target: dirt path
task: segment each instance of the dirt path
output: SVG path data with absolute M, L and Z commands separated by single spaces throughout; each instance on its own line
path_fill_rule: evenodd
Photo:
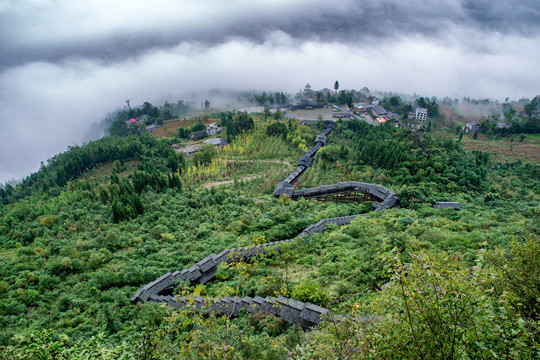
M 258 162 L 275 163 L 284 164 L 291 168 L 293 167 L 291 163 L 289 161 L 283 160 L 238 160 L 228 159 L 230 160 L 225 160 L 223 161 L 230 162 Z
M 232 180 L 227 180 L 217 181 L 206 183 L 202 185 L 203 187 L 208 189 L 214 186 L 219 186 L 233 183 L 234 179 Z M 255 175 L 253 176 L 247 176 L 239 179 L 236 181 L 247 181 L 262 177 L 265 175 Z
M 254 162 L 275 163 L 284 164 L 291 168 L 293 167 L 289 161 L 283 160 L 223 160 L 229 162 Z M 230 179 L 232 180 L 227 180 L 215 181 L 202 184 L 202 188 L 203 187 L 208 189 L 215 186 L 219 186 L 234 183 L 234 179 Z M 237 179 L 237 181 L 247 181 L 263 177 L 264 173 L 259 175 L 255 175 L 247 176 Z

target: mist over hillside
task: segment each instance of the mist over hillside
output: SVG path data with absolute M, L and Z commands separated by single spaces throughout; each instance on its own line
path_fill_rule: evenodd
M 108 112 L 123 106 L 126 98 L 134 104 L 181 99 L 188 92 L 220 88 L 237 90 L 250 89 L 272 89 L 294 93 L 308 82 L 315 88 L 330 87 L 339 78 L 342 88 L 369 88 L 430 96 L 505 99 L 532 98 L 538 91 L 540 76 L 536 70 L 539 48 L 539 5 L 537 1 L 522 0 L 509 4 L 503 1 L 459 1 L 453 0 L 418 2 L 387 0 L 373 3 L 349 0 L 338 2 L 297 0 L 284 2 L 267 1 L 197 2 L 162 0 L 147 4 L 124 1 L 110 2 L 34 1 L 3 2 L 0 6 L 0 101 L 0 182 L 21 177 L 38 169 L 41 162 L 72 145 L 82 143 L 91 124 L 100 122 Z

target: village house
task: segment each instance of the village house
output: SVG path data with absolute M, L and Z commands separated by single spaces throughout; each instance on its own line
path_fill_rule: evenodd
M 475 121 L 468 123 L 463 127 L 463 130 L 467 133 L 479 131 L 481 127 L 481 125 L 479 122 Z
M 134 125 L 136 125 L 138 123 L 136 119 L 135 118 L 131 118 L 131 119 L 125 121 L 127 127 L 130 128 Z
M 200 144 L 196 144 L 194 145 L 189 145 L 182 148 L 177 147 L 175 150 L 176 152 L 180 152 L 186 155 L 187 156 L 191 156 L 196 153 L 200 151 Z
M 372 105 L 379 105 L 380 101 L 378 98 L 372 95 L 371 95 L 367 97 L 367 101 Z
M 146 122 L 148 119 L 149 118 L 147 114 L 143 114 L 136 118 L 137 122 L 140 123 Z
M 151 132 L 152 132 L 164 126 L 157 124 L 152 124 L 150 125 L 149 125 L 145 127 L 146 131 Z
M 416 108 L 415 119 L 421 124 L 425 124 L 427 120 L 427 116 L 428 112 L 426 108 Z
M 226 140 L 219 138 L 214 138 L 216 139 L 211 139 L 204 141 L 205 144 L 209 144 L 213 145 L 217 148 L 220 149 L 229 144 L 228 143 Z
M 332 116 L 334 118 L 346 118 L 350 119 L 351 118 L 349 114 L 346 114 L 342 112 L 335 112 L 337 113 L 333 113 Z
M 216 123 L 211 123 L 206 125 L 206 134 L 209 136 L 211 136 L 216 135 L 219 131 L 219 129 Z
M 200 140 L 206 137 L 207 135 L 206 131 L 204 130 L 201 131 L 191 132 L 188 136 L 189 139 L 192 140 Z
M 385 108 L 380 105 L 375 105 L 372 110 L 374 117 L 377 118 L 382 117 L 388 120 L 387 114 L 388 114 L 387 110 Z

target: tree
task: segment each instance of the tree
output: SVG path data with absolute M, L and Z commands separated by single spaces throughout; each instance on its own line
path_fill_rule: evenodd
M 401 103 L 401 101 L 400 97 L 396 96 L 391 96 L 393 97 L 390 97 L 388 101 L 389 101 L 390 106 L 394 107 L 394 108 L 398 107 Z
M 531 115 L 540 110 L 540 95 L 537 95 L 532 99 L 530 103 L 524 106 L 524 112 L 529 115 Z
M 339 82 L 336 80 L 334 84 L 335 95 L 336 94 L 337 96 L 337 92 L 339 88 Z
M 169 104 L 166 100 L 162 108 L 162 115 L 165 120 L 169 120 L 173 118 L 172 110 L 171 107 L 170 102 Z
M 208 99 L 206 99 L 204 103 L 205 108 L 207 111 L 210 106 L 210 103 Z
M 275 122 L 267 126 L 267 135 L 270 136 L 280 136 L 280 135 L 284 137 L 287 135 L 288 131 L 287 126 L 283 123 L 279 122 Z
M 275 112 L 273 116 L 275 120 L 280 120 L 282 116 L 282 113 L 280 109 L 278 108 Z
M 351 97 L 350 96 L 347 100 L 347 104 L 348 106 L 351 110 L 355 108 L 354 107 L 353 98 Z
M 148 102 L 144 102 L 143 107 L 144 112 L 151 118 L 153 119 L 157 117 L 158 115 L 158 109 L 150 103 Z
M 245 131 L 252 129 L 254 126 L 254 122 L 252 118 L 248 116 L 247 112 L 239 112 L 233 119 L 232 115 L 222 119 L 222 125 L 225 125 L 227 132 L 227 136 L 229 143 L 233 139 L 238 135 Z
M 270 111 L 269 106 L 270 105 L 266 104 L 264 106 L 264 120 L 265 122 L 270 114 Z
M 182 185 L 181 180 L 177 173 L 170 173 L 168 179 L 168 184 L 169 188 L 174 189 L 178 190 L 176 191 L 181 191 L 182 189 Z
M 206 127 L 203 123 L 199 121 L 191 127 L 191 132 L 195 132 L 205 130 L 206 128 Z

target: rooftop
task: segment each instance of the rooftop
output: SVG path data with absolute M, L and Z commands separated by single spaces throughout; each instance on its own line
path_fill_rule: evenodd
M 387 114 L 387 110 L 383 107 L 379 105 L 375 105 L 373 108 L 374 111 L 379 115 L 383 115 Z
M 225 140 L 220 138 L 213 138 L 215 139 L 211 139 L 204 141 L 204 143 L 209 144 L 216 146 L 223 146 L 228 144 L 229 143 Z

